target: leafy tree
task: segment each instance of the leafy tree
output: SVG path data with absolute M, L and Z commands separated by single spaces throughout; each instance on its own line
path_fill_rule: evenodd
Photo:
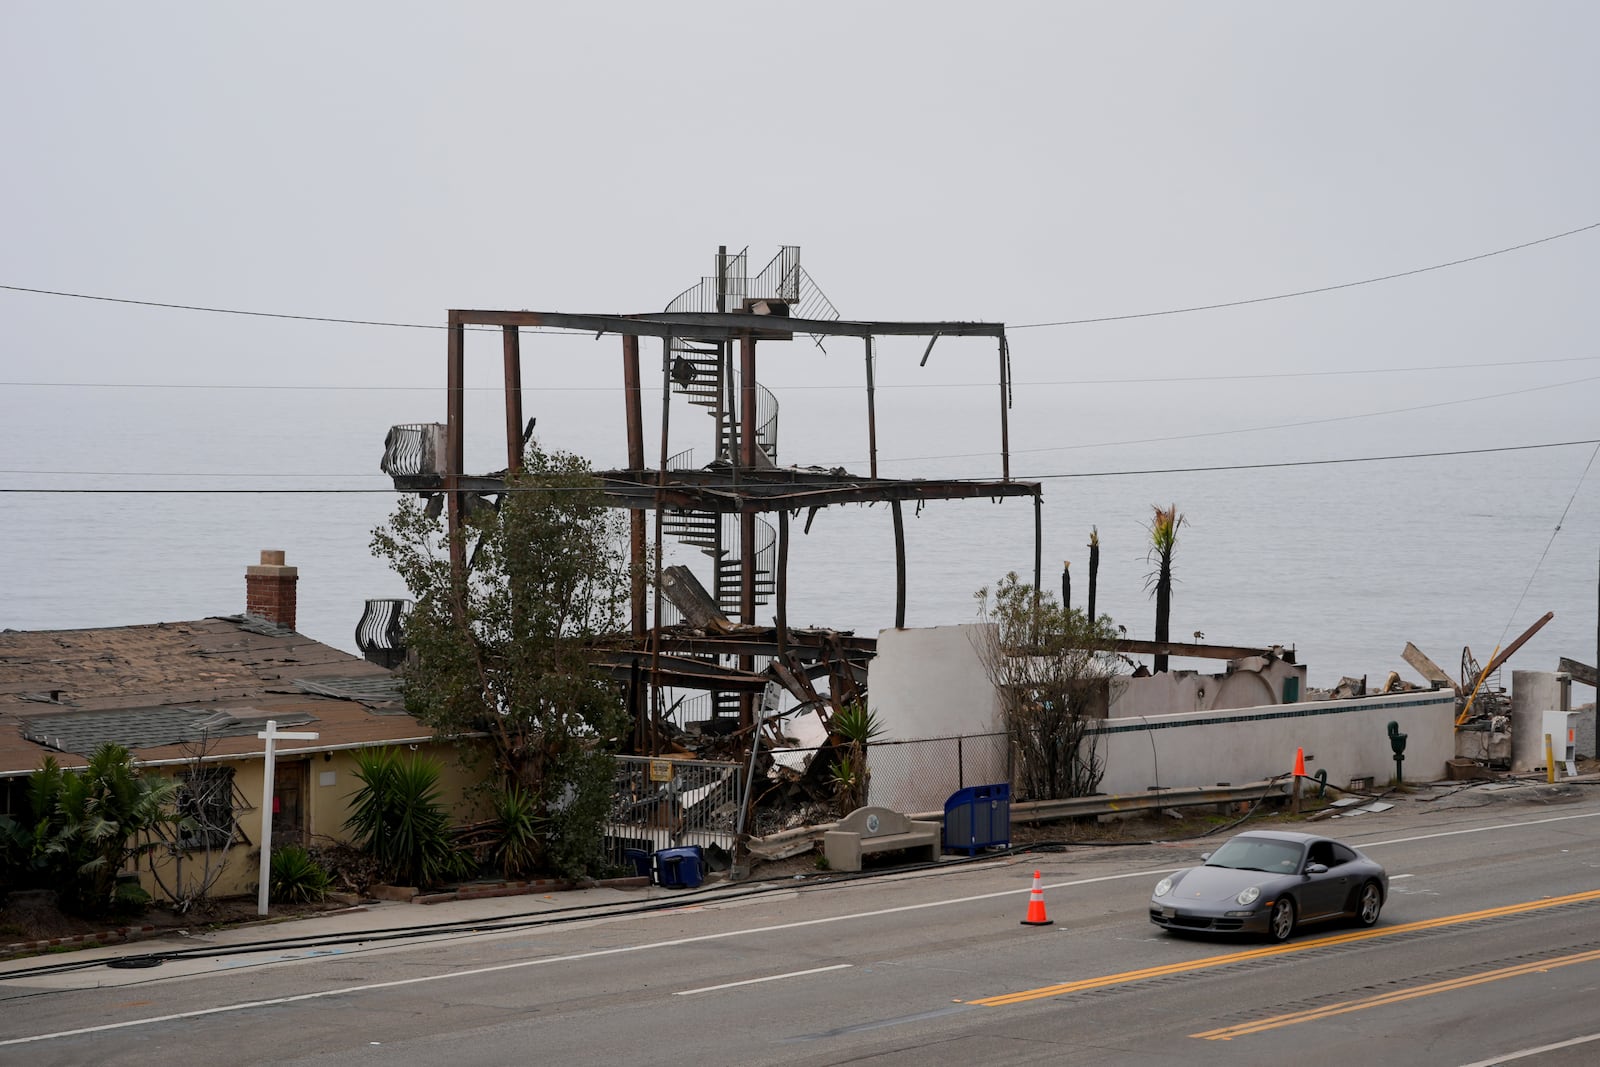
M 1105 715 L 1108 680 L 1118 672 L 1116 627 L 1108 614 L 1092 620 L 1081 610 L 1063 608 L 1050 593 L 1042 593 L 1011 572 L 990 589 L 986 587 L 975 593 L 984 625 L 974 644 L 999 697 L 1014 760 L 1013 778 L 1023 799 L 1051 799 L 1090 795 L 1096 791 L 1105 771 L 1089 725 Z
M 588 644 L 591 637 L 625 630 L 632 573 L 624 553 L 625 521 L 605 504 L 589 465 L 578 456 L 529 448 L 521 472 L 509 476 L 499 506 L 474 509 L 464 520 L 462 536 L 471 543 L 471 567 L 460 581 L 452 572 L 443 523 L 414 500 L 404 500 L 386 527 L 374 531 L 373 552 L 391 563 L 416 599 L 404 625 L 411 659 L 405 669 L 407 709 L 446 737 L 481 733 L 490 739 L 501 784 L 527 790 L 541 818 L 543 859 L 568 876 L 595 873 L 602 866 L 601 835 L 609 807 L 613 773 L 611 754 L 629 725 L 621 691 L 592 668 Z
M 1150 528 L 1151 544 L 1147 559 L 1157 565 L 1157 569 L 1147 580 L 1147 584 L 1152 585 L 1156 599 L 1156 614 L 1154 640 L 1159 643 L 1169 641 L 1172 589 L 1172 559 L 1176 547 L 1178 530 L 1185 522 L 1185 517 L 1177 512 L 1173 503 L 1164 509 L 1157 505 L 1152 506 L 1154 514 Z M 1154 658 L 1154 672 L 1160 673 L 1168 670 L 1168 655 L 1159 652 Z

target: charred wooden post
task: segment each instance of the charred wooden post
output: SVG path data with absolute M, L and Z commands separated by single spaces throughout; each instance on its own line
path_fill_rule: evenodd
M 891 504 L 894 532 L 896 567 L 896 592 L 895 629 L 905 628 L 906 589 L 906 566 L 904 528 L 901 501 L 893 500 Z
M 520 362 L 520 329 L 512 325 L 504 325 L 502 329 L 504 385 L 506 395 L 505 416 L 506 425 L 507 469 L 511 474 L 522 470 L 522 437 L 523 429 Z
M 457 590 L 457 611 L 464 609 L 461 594 L 466 578 L 465 544 L 462 529 L 462 513 L 461 478 L 464 471 L 464 323 L 458 312 L 451 312 L 447 332 L 447 439 L 445 485 L 448 535 L 453 584 Z

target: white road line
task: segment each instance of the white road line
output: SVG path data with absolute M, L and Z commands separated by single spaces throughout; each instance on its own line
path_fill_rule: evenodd
M 1407 843 L 1496 830 L 1527 827 L 1600 816 L 1600 812 L 1586 813 L 1520 822 L 1510 822 L 1466 829 L 1439 832 L 1389 840 L 1365 843 L 1357 846 L 1362 849 Z
M 734 982 L 688 990 L 677 991 L 673 995 L 684 996 L 785 979 L 850 968 L 851 964 L 840 964 Z
M 1600 1039 L 1600 1032 L 1560 1042 L 1503 1054 L 1461 1066 L 1465 1067 L 1496 1067 L 1507 1062 L 1551 1051 L 1574 1046 Z

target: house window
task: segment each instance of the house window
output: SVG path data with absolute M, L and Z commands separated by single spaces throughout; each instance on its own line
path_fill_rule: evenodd
M 29 780 L 27 776 L 0 779 L 0 817 L 16 818 L 22 816 L 28 790 Z
M 186 850 L 225 849 L 232 841 L 235 829 L 234 786 L 234 770 L 230 767 L 206 766 L 179 776 L 181 785 L 178 801 L 178 811 L 182 820 L 178 832 L 178 845 Z

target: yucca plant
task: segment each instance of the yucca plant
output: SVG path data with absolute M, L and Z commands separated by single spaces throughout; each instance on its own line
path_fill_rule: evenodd
M 351 815 L 343 825 L 354 834 L 358 844 L 376 859 L 386 876 L 403 885 L 434 886 L 460 873 L 463 864 L 454 848 L 447 813 L 439 794 L 440 764 L 416 754 L 403 758 L 393 749 L 358 750 L 355 777 L 362 783 L 353 796 Z
M 539 858 L 543 823 L 536 798 L 527 790 L 514 784 L 497 790 L 493 793 L 494 824 L 490 850 L 490 860 L 507 879 L 525 875 L 533 870 Z
M 882 726 L 876 714 L 864 706 L 852 703 L 835 712 L 830 725 L 832 733 L 844 742 L 844 752 L 838 755 L 829 770 L 830 782 L 834 790 L 841 816 L 867 803 L 869 772 L 867 764 L 867 745 L 883 733 Z
M 288 846 L 274 851 L 271 856 L 269 883 L 271 900 L 287 903 L 306 903 L 319 902 L 324 899 L 331 885 L 331 877 L 327 870 L 317 863 L 302 846 Z

